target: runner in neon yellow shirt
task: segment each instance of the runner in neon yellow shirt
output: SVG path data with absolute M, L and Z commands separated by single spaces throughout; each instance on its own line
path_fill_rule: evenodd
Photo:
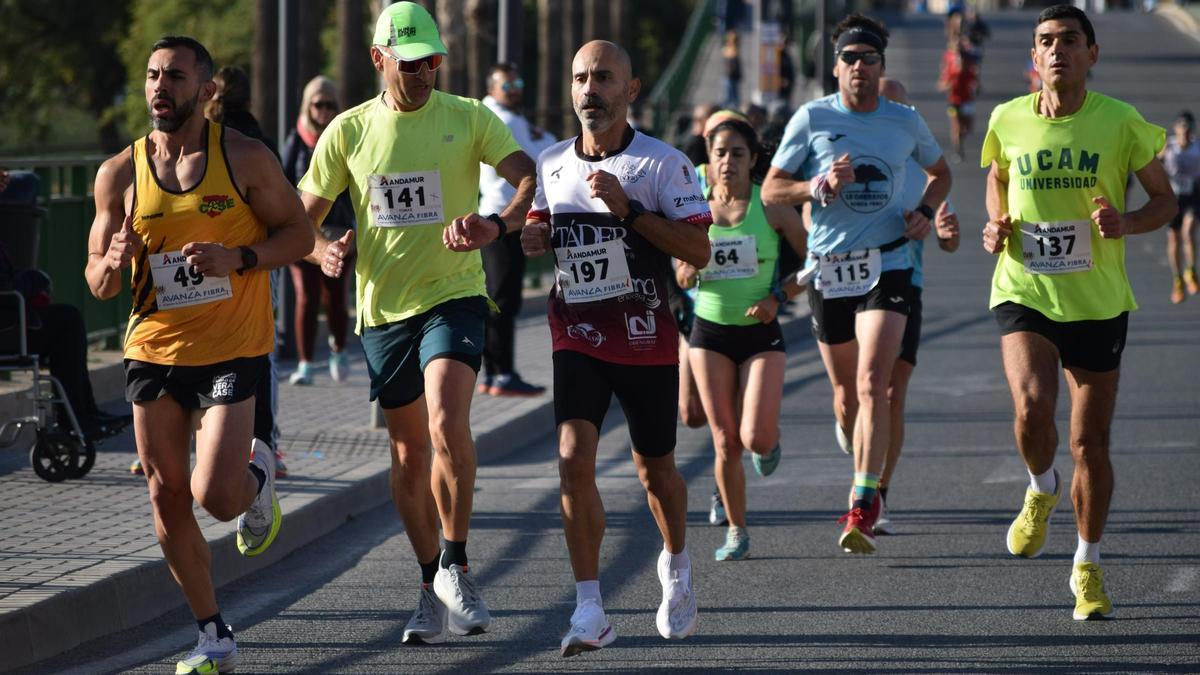
M 1003 361 L 1016 408 L 1015 439 L 1031 478 L 1022 510 L 1008 530 L 1007 547 L 1015 555 L 1033 558 L 1042 552 L 1049 518 L 1063 490 L 1053 461 L 1059 436 L 1054 422 L 1059 362 L 1064 370 L 1072 401 L 1070 440 L 1075 463 L 1073 497 L 1079 536 L 1070 583 L 1076 597 L 1075 620 L 1109 618 L 1113 612 L 1099 564 L 1099 548 L 1113 488 L 1113 472 L 1109 457 L 1109 437 L 1129 313 L 1136 307 L 1124 268 L 1124 235 L 1149 232 L 1170 221 L 1178 207 L 1165 170 L 1155 155 L 1164 146 L 1164 129 L 1149 124 L 1129 105 L 1086 89 L 1086 75 L 1100 54 L 1092 25 L 1084 12 L 1066 4 L 1045 9 L 1037 18 L 1032 55 L 1043 89 L 995 108 L 982 152 L 982 164 L 989 167 L 986 201 L 990 219 L 983 232 L 984 250 L 1000 256 L 995 272 L 990 306 L 1001 328 Z M 1125 180 L 1133 171 L 1150 198 L 1143 208 L 1124 213 Z
M 453 96 L 434 90 L 435 72 L 447 55 L 430 13 L 412 1 L 389 5 L 379 17 L 370 54 L 387 87 L 380 96 L 340 114 L 320 137 L 307 175 L 300 182 L 303 203 L 318 228 L 338 194 L 348 188 L 358 219 L 357 294 L 359 326 L 371 380 L 371 396 L 383 409 L 393 450 L 392 493 L 422 571 L 419 604 L 402 634 L 405 644 L 442 642 L 448 630 L 462 635 L 484 633 L 490 622 L 489 612 L 468 571 L 466 544 L 474 488 L 475 449 L 469 426 L 470 404 L 483 347 L 484 322 L 489 306 L 478 249 L 520 226 L 533 196 L 535 165 L 516 143 L 507 128 L 481 101 Z M 480 162 L 492 165 L 517 191 L 502 214 L 477 214 Z M 355 234 L 354 229 L 335 242 L 319 236 L 310 259 L 332 277 L 344 273 L 344 261 Z M 446 546 L 439 559 L 438 516 Z M 431 491 L 431 471 L 438 488 Z

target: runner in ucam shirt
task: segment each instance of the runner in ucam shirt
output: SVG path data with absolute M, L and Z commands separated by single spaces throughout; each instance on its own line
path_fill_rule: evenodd
M 707 229 L 712 217 L 691 165 L 683 154 L 634 130 L 625 122 L 627 108 L 641 90 L 624 49 L 610 42 L 592 41 L 581 48 L 572 62 L 572 100 L 583 134 L 548 148 L 538 159 L 538 189 L 521 238 L 526 255 L 554 254 L 557 277 L 549 302 L 549 318 L 553 339 L 554 403 L 560 450 L 561 505 L 567 545 L 576 582 L 577 605 L 561 645 L 563 657 L 610 645 L 616 636 L 604 613 L 599 587 L 600 548 L 604 532 L 604 510 L 595 482 L 595 461 L 600 429 L 614 394 L 622 405 L 630 433 L 634 462 L 665 544 L 656 566 L 663 593 L 655 624 L 663 638 L 680 639 L 693 633 L 698 617 L 685 538 L 687 489 L 675 465 L 678 330 L 666 299 L 671 256 L 702 269 L 710 257 Z

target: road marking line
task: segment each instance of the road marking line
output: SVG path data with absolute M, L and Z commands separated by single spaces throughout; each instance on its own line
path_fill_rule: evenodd
M 1197 587 L 1197 582 L 1200 582 L 1200 567 L 1190 566 L 1178 569 L 1166 587 L 1166 591 L 1172 593 L 1182 593 L 1194 591 Z

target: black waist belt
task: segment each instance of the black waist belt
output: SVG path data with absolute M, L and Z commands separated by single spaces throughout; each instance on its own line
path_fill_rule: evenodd
M 880 252 L 888 252 L 899 248 L 907 244 L 910 240 L 906 237 L 901 237 L 893 241 L 879 247 Z

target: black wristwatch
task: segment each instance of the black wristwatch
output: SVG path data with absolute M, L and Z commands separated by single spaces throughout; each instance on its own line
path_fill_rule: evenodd
M 787 292 L 783 288 L 777 287 L 773 287 L 770 292 L 780 305 L 786 304 L 788 297 Z
M 646 208 L 637 200 L 629 200 L 628 209 L 629 207 L 629 212 L 624 218 L 620 219 L 620 225 L 628 227 L 632 227 L 634 221 L 640 216 L 647 212 Z
M 933 209 L 926 204 L 922 203 L 913 210 L 924 215 L 928 220 L 932 222 L 934 218 L 935 213 Z
M 258 265 L 258 257 L 254 250 L 248 246 L 240 246 L 239 249 L 242 263 L 241 267 L 237 270 L 238 274 L 242 274 L 252 269 Z
M 487 219 L 496 223 L 498 227 L 498 235 L 494 241 L 497 241 L 503 238 L 507 233 L 507 226 L 501 215 L 494 213 L 487 216 Z

